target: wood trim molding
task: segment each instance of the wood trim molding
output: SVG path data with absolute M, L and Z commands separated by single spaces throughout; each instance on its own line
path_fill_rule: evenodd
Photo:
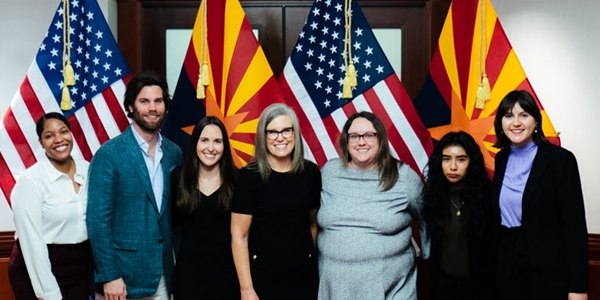
M 590 265 L 600 265 L 600 234 L 588 234 L 588 239 L 589 247 L 588 245 L 589 253 L 589 259 Z M 4 231 L 0 233 L 0 258 L 5 258 L 9 257 L 13 247 L 14 243 L 14 231 Z
M 600 266 L 600 234 L 588 234 L 588 238 L 589 260 L 589 264 L 592 265 Z
M 14 243 L 14 231 L 2 231 L 4 232 L 0 232 L 0 258 L 6 258 L 10 257 Z

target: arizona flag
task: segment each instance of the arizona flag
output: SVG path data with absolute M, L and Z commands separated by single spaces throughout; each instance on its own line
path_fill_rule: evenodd
M 129 120 L 126 116 L 122 103 L 126 83 L 131 78 L 130 73 L 96 0 L 73 0 L 66 3 L 61 2 L 55 12 L 49 28 L 25 77 L 3 117 L 0 126 L 0 198 L 5 197 L 10 202 L 9 197 L 16 180 L 21 173 L 36 162 L 40 156 L 45 155 L 37 137 L 35 124 L 40 117 L 49 112 L 61 112 L 61 100 L 65 83 L 63 75 L 63 61 L 69 61 L 73 70 L 74 84 L 66 87 L 70 97 L 70 109 L 62 111 L 70 124 L 74 139 L 73 155 L 89 160 L 101 145 L 127 128 Z
M 272 71 L 238 0 L 206 0 L 201 2 L 184 62 L 173 97 L 173 105 L 166 118 L 162 132 L 186 151 L 189 143 L 190 135 L 196 123 L 206 115 L 217 116 L 223 121 L 227 129 L 236 166 L 240 167 L 248 163 L 254 154 L 254 138 L 259 116 L 265 107 L 276 102 L 284 102 Z M 201 73 L 208 84 L 205 88 L 198 78 Z M 203 95 L 205 99 L 197 99 L 199 87 Z M 202 72 L 203 65 L 207 72 Z
M 380 117 L 387 129 L 393 155 L 410 165 L 414 170 L 420 173 L 426 164 L 432 147 L 430 135 L 421 122 L 404 88 L 378 43 L 368 23 L 356 1 L 345 1 L 351 3 L 351 7 L 344 7 L 344 0 L 316 0 L 313 5 L 293 51 L 285 66 L 279 83 L 286 100 L 295 110 L 298 115 L 309 154 L 320 167 L 328 160 L 338 156 L 336 149 L 336 141 L 343 126 L 349 116 L 358 111 L 371 111 Z M 352 95 L 348 98 L 344 97 L 343 84 L 346 75 L 345 68 L 351 61 L 356 71 L 357 84 L 352 90 Z M 351 25 L 350 32 L 345 32 L 345 24 L 348 20 Z
M 493 123 L 497 107 L 504 96 L 512 90 L 526 90 L 534 96 L 542 113 L 544 134 L 552 143 L 560 144 L 558 135 L 535 93 L 507 37 L 489 0 L 453 0 L 442 30 L 437 47 L 431 62 L 429 72 L 422 89 L 413 102 L 422 120 L 434 139 L 438 140 L 449 131 L 463 130 L 471 134 L 479 145 L 484 155 L 485 163 L 488 170 L 493 171 L 494 167 L 493 157 L 500 150 L 491 146 L 495 141 L 495 133 Z M 484 73 L 489 81 L 489 96 L 486 103 L 477 103 L 478 93 L 482 90 Z

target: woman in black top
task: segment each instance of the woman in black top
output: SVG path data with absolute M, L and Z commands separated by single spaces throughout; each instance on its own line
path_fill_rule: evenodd
M 436 146 L 428 162 L 427 181 L 423 188 L 424 213 L 431 240 L 430 281 L 429 298 L 437 300 L 456 299 L 464 300 L 475 299 L 491 299 L 492 295 L 491 287 L 494 281 L 490 277 L 493 273 L 491 269 L 495 262 L 491 244 L 492 240 L 490 219 L 491 203 L 491 183 L 487 175 L 483 157 L 479 147 L 468 133 L 461 131 L 447 133 Z
M 240 299 L 239 288 L 231 251 L 230 218 L 230 208 L 237 171 L 233 164 L 229 140 L 225 126 L 217 117 L 207 116 L 196 125 L 192 133 L 190 144 L 183 166 L 171 173 L 174 209 L 173 224 L 177 257 L 173 282 L 173 295 L 175 300 L 194 299 Z
M 316 215 L 320 200 L 321 180 L 320 172 L 317 166 L 303 158 L 303 145 L 297 118 L 292 109 L 282 104 L 273 104 L 265 109 L 259 118 L 255 144 L 255 156 L 251 163 L 240 171 L 240 177 L 236 186 L 232 206 L 232 248 L 243 300 L 295 299 L 304 300 L 316 299 L 318 284 L 317 258 L 315 248 L 317 230 Z

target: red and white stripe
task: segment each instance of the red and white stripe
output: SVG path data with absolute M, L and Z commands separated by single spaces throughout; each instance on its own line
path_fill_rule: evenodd
M 54 97 L 34 58 L 25 78 L 4 115 L 0 127 L 0 189 L 2 196 L 10 202 L 10 194 L 15 183 L 22 172 L 35 163 L 44 152 L 38 140 L 35 125 L 36 121 L 47 112 L 61 112 L 60 108 Z M 105 142 L 119 134 L 126 129 L 130 121 L 127 117 L 122 102 L 126 83 L 130 78 L 129 74 L 121 80 L 116 81 L 108 88 L 96 96 L 83 107 L 68 118 L 73 134 L 74 140 L 73 155 L 90 161 L 94 152 Z
M 420 120 L 400 82 L 395 74 L 377 83 L 373 88 L 358 96 L 353 100 L 324 119 L 321 118 L 310 96 L 307 92 L 296 72 L 291 61 L 287 62 L 279 82 L 288 104 L 293 108 L 298 116 L 302 131 L 307 158 L 322 166 L 327 160 L 338 157 L 337 146 L 337 139 L 344 124 L 349 116 L 358 111 L 369 111 L 375 113 L 382 121 L 387 129 L 388 136 L 393 156 L 410 165 L 414 170 L 420 174 L 427 164 L 428 156 L 432 149 L 430 136 Z

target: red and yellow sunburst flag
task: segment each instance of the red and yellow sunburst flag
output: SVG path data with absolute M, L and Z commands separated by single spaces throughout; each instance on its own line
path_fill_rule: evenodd
M 238 0 L 203 0 L 200 6 L 193 30 L 191 39 L 173 98 L 173 105 L 169 111 L 162 130 L 163 134 L 178 144 L 185 152 L 188 148 L 189 138 L 194 126 L 205 115 L 217 116 L 223 121 L 227 129 L 236 166 L 240 167 L 248 163 L 254 154 L 254 139 L 259 115 L 265 107 L 276 102 L 284 101 L 272 71 Z
M 494 166 L 493 160 L 499 149 L 492 147 L 495 141 L 495 133 L 493 123 L 497 107 L 504 96 L 512 90 L 526 90 L 532 94 L 541 110 L 543 130 L 547 138 L 553 143 L 560 144 L 558 135 L 533 89 L 511 45 L 489 0 L 454 0 L 451 4 L 423 88 L 413 102 L 422 120 L 434 139 L 438 140 L 449 131 L 463 130 L 471 134 L 482 149 L 487 169 L 493 172 Z

